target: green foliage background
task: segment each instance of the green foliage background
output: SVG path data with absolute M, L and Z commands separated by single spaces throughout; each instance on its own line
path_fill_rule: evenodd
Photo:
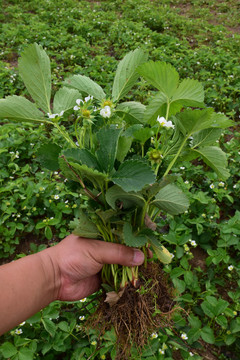
M 237 125 L 221 134 L 220 147 L 228 153 L 229 168 L 231 175 L 224 184 L 218 181 L 217 176 L 207 167 L 201 163 L 185 164 L 172 170 L 181 174 L 178 178 L 178 186 L 191 191 L 192 197 L 189 211 L 183 215 L 163 217 L 160 222 L 165 232 L 165 244 L 175 256 L 171 265 L 164 267 L 178 291 L 178 301 L 187 314 L 175 315 L 173 329 L 159 329 L 158 338 L 151 340 L 142 357 L 148 359 L 204 359 L 206 354 L 190 356 L 201 345 L 219 359 L 240 359 L 239 279 L 240 271 L 239 263 L 240 253 L 239 236 L 240 232 L 239 175 L 240 148 L 239 143 L 239 114 L 240 73 L 239 56 L 240 39 L 239 30 L 239 5 L 237 0 L 221 1 L 211 0 L 173 1 L 169 0 L 81 1 L 72 0 L 52 1 L 48 0 L 0 1 L 0 97 L 11 95 L 28 95 L 18 74 L 17 66 L 18 56 L 31 43 L 36 42 L 45 48 L 50 58 L 55 90 L 68 75 L 79 74 L 89 76 L 104 88 L 108 96 L 118 61 L 128 52 L 139 47 L 148 52 L 151 60 L 165 61 L 173 65 L 179 73 L 181 79 L 192 78 L 202 81 L 206 92 L 205 104 L 227 114 Z M 69 232 L 68 223 L 84 209 L 87 199 L 65 186 L 57 172 L 43 172 L 35 158 L 41 139 L 45 139 L 48 133 L 30 126 L 25 129 L 2 121 L 0 129 L 0 257 L 5 261 L 38 251 L 66 236 Z M 22 334 L 18 335 L 14 330 L 3 337 L 0 349 L 0 358 L 21 359 L 95 359 L 114 358 L 116 337 L 111 331 L 105 334 L 101 348 L 95 329 L 86 334 L 81 327 L 81 316 L 87 316 L 96 305 L 91 297 L 84 302 L 69 304 L 54 303 L 21 325 Z M 134 91 L 134 99 L 146 103 L 155 95 L 154 90 L 141 79 Z M 197 248 L 192 246 L 188 239 L 196 240 Z M 186 333 L 189 339 L 183 342 L 181 333 Z M 130 92 L 126 100 L 134 100 Z M 162 356 L 158 349 L 165 349 Z M 56 142 L 60 141 L 56 133 Z M 232 264 L 233 270 L 228 269 Z

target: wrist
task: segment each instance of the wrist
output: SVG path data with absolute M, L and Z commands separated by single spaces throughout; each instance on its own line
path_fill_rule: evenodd
M 46 290 L 49 303 L 54 301 L 58 299 L 58 295 L 60 290 L 61 282 L 60 270 L 58 265 L 57 258 L 55 255 L 55 247 L 50 247 L 36 254 L 39 258 L 42 272 L 46 286 L 45 290 Z

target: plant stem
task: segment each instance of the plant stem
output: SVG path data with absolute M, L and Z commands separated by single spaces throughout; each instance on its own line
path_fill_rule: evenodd
M 182 144 L 178 150 L 178 151 L 174 158 L 170 163 L 166 171 L 163 176 L 164 178 L 167 175 L 176 161 L 182 150 L 187 140 L 187 138 L 185 138 Z
M 67 141 L 75 148 L 77 147 L 76 145 L 65 131 L 61 129 L 61 127 L 56 123 L 52 123 L 58 130 Z
M 168 100 L 167 107 L 166 116 L 166 120 L 168 120 L 170 107 L 170 103 Z

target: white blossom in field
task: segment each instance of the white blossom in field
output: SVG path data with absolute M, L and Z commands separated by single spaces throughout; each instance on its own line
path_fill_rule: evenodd
M 228 270 L 231 271 L 235 268 L 233 267 L 235 266 L 231 265 L 229 267 L 228 265 Z
M 173 125 L 171 121 L 167 121 L 164 117 L 159 117 L 158 115 L 157 120 L 161 126 L 168 128 L 173 128 L 173 130 L 175 126 Z
M 183 166 L 180 167 L 181 170 L 185 170 L 185 167 Z
M 15 334 L 19 335 L 23 333 L 22 329 L 16 329 L 15 332 Z
M 85 103 L 86 102 L 93 99 L 93 96 L 87 95 L 89 96 L 85 97 L 84 101 L 85 99 Z
M 210 187 L 212 189 L 215 187 L 214 184 L 211 184 Z
M 158 338 L 158 334 L 155 332 L 151 334 L 151 338 L 153 339 Z
M 64 111 L 62 111 L 59 113 L 52 114 L 48 113 L 47 114 L 50 119 L 54 119 L 56 117 L 62 117 L 64 113 Z
M 106 105 L 108 106 L 106 106 L 102 109 L 100 111 L 100 115 L 105 118 L 109 118 L 111 115 L 111 110 L 110 106 Z
M 170 253 L 171 258 L 172 260 L 175 256 L 173 253 Z
M 75 108 L 72 108 L 76 111 L 80 109 L 80 104 L 85 102 L 81 99 L 77 99 L 76 102 L 77 105 L 73 107 Z
M 82 320 L 82 322 L 85 318 L 85 316 L 79 316 L 79 320 Z
M 54 199 L 57 200 L 59 199 L 59 195 L 54 195 Z
M 22 322 L 22 324 L 21 322 L 19 326 L 24 326 L 25 325 L 25 321 Z
M 189 184 L 189 181 L 187 180 L 186 179 L 185 184 Z
M 97 343 L 96 341 L 92 341 L 91 344 L 92 345 L 94 346 L 98 344 Z
M 198 246 L 197 245 L 196 241 L 194 240 L 190 240 L 190 244 L 194 247 Z
M 189 355 L 192 357 L 195 355 L 191 352 L 189 352 Z
M 186 333 L 182 333 L 181 336 L 181 337 L 183 340 L 187 340 L 188 338 L 187 334 Z
M 163 349 L 159 349 L 159 353 L 163 355 L 164 355 L 165 351 Z
M 220 187 L 224 187 L 225 183 L 223 182 L 219 182 L 219 184 L 218 184 Z
M 84 298 L 80 300 L 80 302 L 84 302 L 88 299 L 86 298 Z

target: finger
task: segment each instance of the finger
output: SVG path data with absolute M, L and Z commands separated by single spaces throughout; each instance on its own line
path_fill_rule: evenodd
M 141 265 L 144 261 L 144 254 L 140 250 L 123 245 L 119 244 L 111 243 L 95 240 L 94 243 L 95 250 L 92 254 L 95 260 L 101 264 L 118 264 L 126 266 L 134 266 Z

